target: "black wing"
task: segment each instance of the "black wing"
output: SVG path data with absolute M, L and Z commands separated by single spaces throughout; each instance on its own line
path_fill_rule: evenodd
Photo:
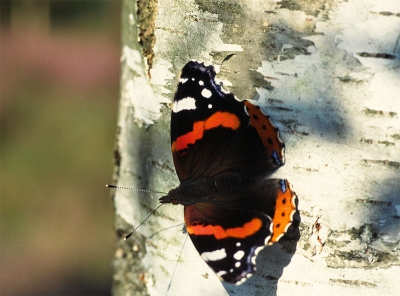
M 237 192 L 231 192 L 229 188 L 222 190 L 222 196 L 214 198 L 212 202 L 198 203 L 185 207 L 184 213 L 186 228 L 194 245 L 201 256 L 206 262 L 222 280 L 233 283 L 240 283 L 251 275 L 255 269 L 255 258 L 259 250 L 267 244 L 271 244 L 279 240 L 284 234 L 292 223 L 294 214 L 297 210 L 296 203 L 296 194 L 291 190 L 290 185 L 286 180 L 271 179 L 257 181 Z
M 259 107 L 247 101 L 238 102 L 233 94 L 224 92 L 220 86 L 215 82 L 215 72 L 213 67 L 195 62 L 189 62 L 182 70 L 180 79 L 174 99 L 174 104 L 171 119 L 171 147 L 176 171 L 181 182 L 189 179 L 193 180 L 199 177 L 212 177 L 220 174 L 229 173 L 242 174 L 248 176 L 258 176 L 275 170 L 284 164 L 284 143 L 280 140 L 278 129 L 271 123 L 270 118 L 263 113 Z

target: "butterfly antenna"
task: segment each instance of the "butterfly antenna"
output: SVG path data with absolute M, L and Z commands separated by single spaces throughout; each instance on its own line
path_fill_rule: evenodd
M 188 237 L 188 235 L 186 235 L 185 238 L 184 242 L 180 251 L 178 259 L 175 265 L 175 267 L 171 277 L 171 279 L 168 286 L 166 293 L 168 294 L 169 291 L 172 283 L 173 278 L 175 273 L 180 259 L 185 245 Z
M 154 209 L 140 224 L 130 233 L 126 236 L 125 236 L 124 240 L 127 240 L 136 230 L 148 220 L 150 216 L 154 214 L 163 204 L 162 202 L 161 204 L 157 206 L 158 207 Z
M 164 228 L 154 233 L 148 237 L 148 239 L 152 239 L 153 237 L 166 230 L 180 226 L 184 225 L 184 223 L 179 223 L 179 224 Z
M 167 194 L 169 193 L 155 191 L 142 189 L 138 189 L 129 187 L 118 186 L 112 185 L 107 184 L 106 187 L 111 188 L 122 189 L 126 189 L 136 191 L 143 192 L 154 193 L 163 194 Z

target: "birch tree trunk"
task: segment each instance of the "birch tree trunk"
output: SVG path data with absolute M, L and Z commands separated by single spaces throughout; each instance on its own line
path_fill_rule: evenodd
M 123 237 L 147 217 L 158 205 L 159 194 L 116 190 L 114 196 L 118 241 L 115 252 L 113 295 L 398 295 L 400 287 L 400 94 L 400 2 L 396 0 L 347 0 L 292 1 L 256 0 L 205 1 L 183 0 L 124 0 L 122 15 L 123 41 L 120 107 L 115 152 L 115 182 L 119 185 L 167 192 L 178 184 L 171 156 L 169 135 L 170 105 L 180 69 L 187 61 L 194 59 L 219 65 L 218 76 L 239 99 L 257 99 L 280 129 L 286 145 L 286 165 L 276 173 L 277 177 L 287 178 L 293 185 L 299 199 L 300 235 L 298 242 L 290 237 L 271 247 L 266 247 L 257 258 L 257 273 L 244 284 L 237 286 L 221 283 L 200 257 L 183 231 L 183 206 L 164 205 L 139 228 L 130 239 L 124 242 Z

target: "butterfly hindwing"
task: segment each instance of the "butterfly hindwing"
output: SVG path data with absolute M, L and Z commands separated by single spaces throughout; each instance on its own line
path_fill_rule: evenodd
M 258 250 L 268 242 L 272 232 L 272 225 L 271 220 L 268 216 L 261 213 L 250 211 L 234 209 L 228 209 L 222 206 L 218 206 L 207 204 L 198 204 L 195 206 L 189 206 L 185 207 L 185 222 L 187 230 L 193 243 L 200 255 L 219 277 L 225 281 L 233 283 L 237 283 L 251 275 L 254 271 L 255 267 L 255 257 Z
M 220 196 L 216 196 L 211 203 L 204 203 L 200 202 L 189 206 L 185 206 L 184 215 L 186 227 L 193 243 L 201 256 L 217 275 L 227 282 L 236 283 L 246 278 L 254 272 L 255 258 L 259 249 L 264 246 L 276 242 L 286 232 L 293 220 L 293 216 L 296 211 L 296 195 L 291 189 L 289 184 L 286 180 L 274 179 L 265 179 L 251 182 L 240 190 L 232 193 L 231 188 L 219 188 Z

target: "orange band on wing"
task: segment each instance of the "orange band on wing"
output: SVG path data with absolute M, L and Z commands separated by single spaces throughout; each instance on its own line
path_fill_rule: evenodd
M 187 226 L 187 230 L 189 234 L 200 235 L 214 235 L 217 240 L 222 239 L 230 237 L 237 238 L 244 238 L 252 235 L 260 229 L 262 225 L 262 221 L 258 218 L 254 218 L 249 222 L 245 223 L 242 227 L 238 227 L 225 229 L 218 225 L 212 226 L 214 225 L 209 225 L 205 226 L 201 225 L 191 226 Z
M 204 121 L 199 121 L 194 123 L 192 131 L 185 134 L 179 137 L 173 142 L 171 146 L 172 152 L 180 151 L 186 148 L 191 144 L 194 144 L 198 140 L 202 138 L 205 130 L 209 130 L 220 126 L 225 128 L 229 128 L 235 130 L 240 126 L 240 121 L 238 117 L 234 114 L 227 112 L 217 112 Z
M 203 137 L 204 129 L 204 121 L 198 121 L 200 122 L 195 122 L 193 125 L 193 129 L 192 131 L 181 136 L 177 138 L 177 140 L 172 143 L 172 148 L 171 146 L 172 152 L 173 152 L 182 150 L 188 147 L 189 144 L 194 144 L 196 140 L 200 139 Z
M 235 114 L 227 112 L 216 112 L 205 121 L 204 124 L 205 129 L 207 130 L 221 126 L 227 128 L 233 129 L 233 130 L 237 129 L 240 125 L 240 121 L 238 117 Z
M 273 219 L 273 234 L 269 242 L 269 244 L 276 242 L 284 235 L 291 224 L 293 220 L 293 216 L 296 211 L 296 203 L 295 205 L 296 194 L 292 190 L 290 185 L 288 181 L 284 180 L 286 188 L 285 192 L 280 191 L 276 200 L 275 212 Z

